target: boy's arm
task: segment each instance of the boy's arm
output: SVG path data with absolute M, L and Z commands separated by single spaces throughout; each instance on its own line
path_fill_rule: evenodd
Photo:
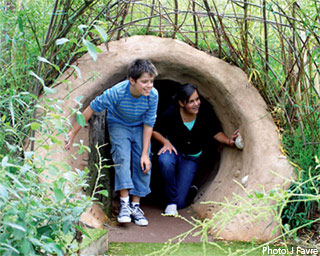
M 69 151 L 73 143 L 73 141 L 75 137 L 81 128 L 81 126 L 76 122 L 75 122 L 71 130 L 69 131 L 68 136 L 68 140 L 64 141 L 66 142 L 65 149 Z M 91 109 L 90 104 L 82 113 L 84 117 L 86 122 L 90 119 L 93 114 L 94 111 Z
M 145 174 L 149 171 L 151 167 L 151 162 L 148 153 L 151 137 L 153 131 L 153 127 L 144 124 L 143 133 L 143 146 L 141 158 L 140 163 L 141 163 L 141 167 L 143 171 Z
M 170 155 L 171 154 L 173 150 L 174 152 L 177 156 L 177 150 L 175 148 L 168 139 L 167 139 L 160 133 L 156 131 L 153 131 L 152 136 L 164 146 L 159 150 L 158 155 L 159 155 L 166 152 L 167 151 L 169 151 Z

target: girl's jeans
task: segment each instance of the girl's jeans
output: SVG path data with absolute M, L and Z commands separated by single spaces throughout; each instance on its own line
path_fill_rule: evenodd
M 165 181 L 165 191 L 168 203 L 169 204 L 177 204 L 178 209 L 186 207 L 186 202 L 185 202 L 188 192 L 193 180 L 197 170 L 199 161 L 199 157 L 194 157 L 179 153 L 177 155 L 172 151 L 171 155 L 167 150 L 164 154 L 159 155 L 159 164 L 160 170 Z
M 142 142 L 143 134 L 143 125 L 132 127 L 116 123 L 108 124 L 111 147 L 111 153 L 115 167 L 115 191 L 124 189 L 128 189 L 130 194 L 135 196 L 144 197 L 151 192 L 149 185 L 150 185 L 151 170 L 145 175 L 141 169 L 140 160 L 143 146 Z M 148 150 L 150 156 L 150 146 Z

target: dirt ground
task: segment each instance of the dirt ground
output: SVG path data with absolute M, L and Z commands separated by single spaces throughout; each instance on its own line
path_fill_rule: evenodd
M 127 224 L 120 224 L 113 220 L 109 225 L 109 242 L 136 242 L 157 243 L 161 243 L 166 242 L 171 239 L 192 229 L 193 226 L 186 221 L 178 217 L 171 217 L 162 215 L 163 209 L 158 206 L 150 205 L 141 206 L 149 222 L 149 225 L 145 227 L 138 226 L 132 222 Z M 190 206 L 184 209 L 178 211 L 180 215 L 188 220 L 191 220 L 191 216 L 193 216 L 194 212 Z M 195 237 L 190 234 L 186 238 L 183 242 L 200 242 L 200 236 Z
M 190 223 L 178 217 L 171 217 L 162 215 L 163 209 L 158 206 L 150 205 L 141 205 L 142 208 L 148 221 L 149 221 L 149 225 L 145 227 L 141 227 L 133 223 L 124 224 L 120 224 L 114 221 L 109 225 L 109 242 L 128 242 L 132 243 L 136 242 L 153 243 L 162 243 L 166 242 L 171 239 L 192 229 L 193 227 Z M 191 207 L 188 207 L 184 209 L 178 211 L 180 215 L 190 221 L 194 213 Z M 183 242 L 200 242 L 200 236 L 195 237 L 189 234 Z
M 143 227 L 139 226 L 133 223 L 121 224 L 116 221 L 116 219 L 118 208 L 117 203 L 114 203 L 114 212 L 111 218 L 107 218 L 98 205 L 93 205 L 81 218 L 81 222 L 90 227 L 99 228 L 107 228 L 109 231 L 109 242 L 128 242 L 132 243 L 136 242 L 155 243 L 162 243 L 166 242 L 170 239 L 172 239 L 179 235 L 189 231 L 193 228 L 193 225 L 189 223 L 186 220 L 192 221 L 192 216 L 197 216 L 190 206 L 184 209 L 179 210 L 179 215 L 187 220 L 177 217 L 162 216 L 163 208 L 158 205 L 154 205 L 149 203 L 143 204 L 141 206 L 149 222 L 149 226 Z M 191 232 L 182 242 L 200 242 L 200 237 L 191 235 L 195 232 Z

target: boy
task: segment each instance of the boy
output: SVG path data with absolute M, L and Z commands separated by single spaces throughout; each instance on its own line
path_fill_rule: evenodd
M 108 89 L 101 95 L 95 98 L 83 112 L 86 121 L 91 117 L 94 111 L 99 112 L 107 108 L 107 123 L 110 136 L 111 150 L 112 157 L 115 165 L 115 190 L 120 192 L 120 210 L 117 219 L 119 223 L 128 223 L 133 219 L 135 223 L 140 226 L 144 226 L 148 225 L 148 221 L 140 207 L 140 198 L 145 196 L 150 193 L 150 176 L 151 162 L 149 157 L 150 149 L 150 141 L 156 117 L 158 102 L 158 92 L 153 86 L 154 79 L 157 75 L 157 71 L 154 65 L 150 61 L 141 59 L 136 59 L 130 66 L 128 70 L 128 80 L 123 81 Z M 69 150 L 74 138 L 81 127 L 76 123 L 68 134 L 69 140 L 65 145 L 65 149 Z M 132 196 L 131 207 L 129 201 L 129 193 Z M 132 169 L 131 174 L 130 165 Z

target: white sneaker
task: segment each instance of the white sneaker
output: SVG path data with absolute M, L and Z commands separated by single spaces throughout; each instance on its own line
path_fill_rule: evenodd
M 121 201 L 120 210 L 117 219 L 119 223 L 130 223 L 131 221 L 131 217 L 132 209 L 130 207 L 129 203 L 127 203 L 123 201 Z
M 140 207 L 138 206 L 140 205 L 136 205 L 131 208 L 132 210 L 131 215 L 136 225 L 141 226 L 146 226 L 148 225 L 148 221 L 144 215 L 144 213 Z
M 167 206 L 165 210 L 165 214 L 172 215 L 172 216 L 177 215 L 178 215 L 177 206 L 176 204 L 171 204 L 167 205 Z

